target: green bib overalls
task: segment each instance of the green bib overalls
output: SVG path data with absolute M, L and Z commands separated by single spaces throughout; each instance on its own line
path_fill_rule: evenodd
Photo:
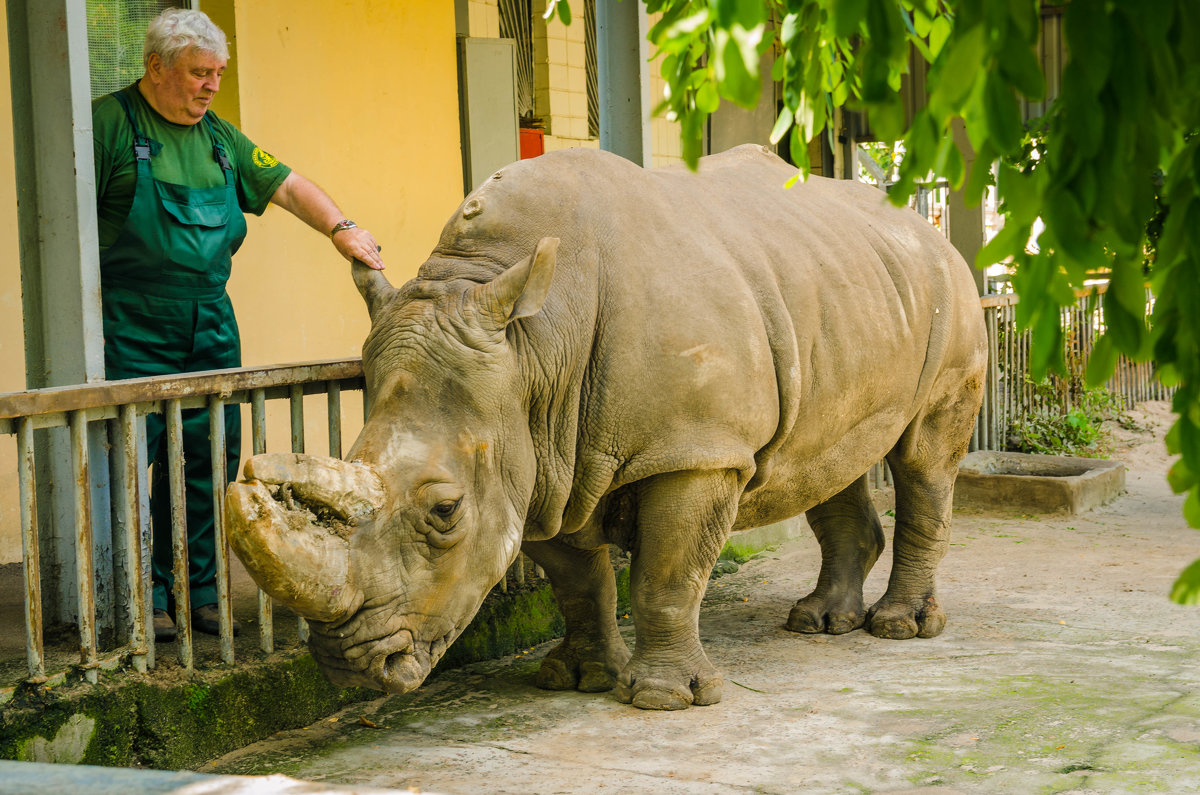
M 234 367 L 240 366 L 240 340 L 231 302 L 225 290 L 233 256 L 246 235 L 247 227 L 238 202 L 233 169 L 206 116 L 203 122 L 213 143 L 214 166 L 223 170 L 224 186 L 195 188 L 155 180 L 152 168 L 153 142 L 141 134 L 124 90 L 115 93 L 133 128 L 137 174 L 131 210 L 114 244 L 100 254 L 106 377 L 111 380 Z M 183 441 L 191 608 L 217 602 L 211 459 L 207 409 L 183 411 Z M 165 422 L 161 415 L 146 416 L 147 456 L 154 466 L 151 489 L 153 602 L 156 609 L 169 609 L 172 590 L 172 544 L 167 473 Z M 225 409 L 228 480 L 236 479 L 240 452 L 240 413 L 235 405 Z

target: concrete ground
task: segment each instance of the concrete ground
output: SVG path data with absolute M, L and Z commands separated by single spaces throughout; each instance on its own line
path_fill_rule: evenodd
M 605 694 L 540 691 L 533 684 L 534 674 L 550 643 L 501 660 L 435 675 L 416 693 L 363 703 L 303 729 L 283 733 L 205 765 L 201 773 L 282 774 L 335 786 L 377 787 L 453 793 L 784 792 L 1195 792 L 1200 783 L 1200 608 L 1175 605 L 1166 598 L 1175 576 L 1200 554 L 1200 534 L 1187 527 L 1163 477 L 1169 462 L 1161 440 L 1171 417 L 1161 403 L 1134 414 L 1140 429 L 1118 430 L 1114 457 L 1128 464 L 1126 495 L 1083 515 L 1054 517 L 958 511 L 952 546 L 940 570 L 940 598 L 951 619 L 941 637 L 888 642 L 859 631 L 840 636 L 793 634 L 782 627 L 790 606 L 815 582 L 819 551 L 810 536 L 801 537 L 711 583 L 701 617 L 701 635 L 710 658 L 725 675 L 724 700 L 717 705 L 670 713 L 638 711 Z M 883 593 L 889 566 L 886 555 L 867 582 L 869 600 Z M 632 646 L 632 624 L 621 622 Z

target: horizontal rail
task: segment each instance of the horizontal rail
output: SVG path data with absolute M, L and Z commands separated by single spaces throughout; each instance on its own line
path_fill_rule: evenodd
M 197 407 L 207 405 L 204 395 L 217 394 L 224 396 L 253 389 L 284 389 L 283 395 L 290 395 L 291 386 L 305 382 L 305 394 L 324 393 L 324 382 L 360 379 L 363 375 L 361 358 L 319 361 L 282 366 L 265 366 L 218 370 L 59 387 L 0 394 L 0 420 L 12 420 L 22 417 L 83 410 L 106 409 L 125 404 L 137 404 L 196 397 Z M 7 426 L 0 426 L 0 433 L 12 433 Z

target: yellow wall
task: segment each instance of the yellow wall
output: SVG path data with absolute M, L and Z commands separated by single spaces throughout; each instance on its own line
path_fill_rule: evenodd
M 377 0 L 204 0 L 199 5 L 224 27 L 234 46 L 233 60 L 216 107 L 223 117 L 237 121 L 250 139 L 326 189 L 349 217 L 371 230 L 382 245 L 389 279 L 397 286 L 412 277 L 435 243 L 441 228 L 462 198 L 453 4 L 442 0 L 406 0 L 402 3 Z M 340 258 L 327 238 L 273 206 L 260 218 L 248 217 L 249 235 L 235 261 L 229 288 L 238 315 L 246 365 L 306 361 L 357 356 L 369 327 L 366 311 L 351 281 L 349 264 Z M 19 391 L 25 385 L 11 115 L 5 18 L 0 14 L 0 266 L 0 391 Z M 0 438 L 0 563 L 21 560 L 13 438 Z M 308 452 L 326 452 L 324 398 L 307 398 Z M 288 449 L 287 409 L 284 404 L 269 411 L 270 450 Z M 347 395 L 343 409 L 344 446 L 352 441 L 361 423 L 361 405 L 355 395 Z
M 434 245 L 441 227 L 462 198 L 453 5 L 442 0 L 396 3 L 359 0 L 338 3 L 334 14 L 326 1 L 257 0 L 236 3 L 237 66 L 243 131 L 256 143 L 321 186 L 337 201 L 347 217 L 370 229 L 382 246 L 389 278 L 397 285 L 410 278 Z M 248 364 L 356 356 L 369 326 L 366 313 L 350 278 L 350 268 L 327 239 L 274 206 L 260 219 L 251 218 L 248 240 L 236 258 L 230 289 L 241 322 L 244 360 Z

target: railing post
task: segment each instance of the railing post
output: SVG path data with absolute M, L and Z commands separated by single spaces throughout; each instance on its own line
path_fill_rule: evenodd
M 305 453 L 305 448 L 303 397 L 303 387 L 299 385 L 292 385 L 290 392 L 290 411 L 291 445 L 293 453 Z M 298 639 L 302 642 L 306 642 L 309 635 L 309 628 L 304 618 L 300 617 L 298 621 Z
M 17 422 L 18 450 L 18 476 L 19 480 L 24 582 L 26 646 L 29 681 L 39 683 L 45 680 L 40 567 L 35 472 L 35 457 L 32 419 L 24 417 Z
M 124 531 L 113 539 L 121 538 L 123 571 L 122 594 L 127 606 L 127 630 L 132 665 L 140 672 L 145 672 L 151 663 L 148 659 L 146 593 L 143 575 L 143 537 L 140 504 L 143 471 L 139 465 L 139 438 L 137 413 L 135 404 L 121 405 L 111 444 L 115 475 L 123 486 L 114 495 L 118 524 Z
M 334 381 L 328 383 L 327 388 L 328 443 L 330 457 L 340 459 L 342 455 L 341 422 L 341 385 Z
M 264 389 L 252 389 L 251 396 L 252 455 L 260 455 L 266 453 L 265 398 Z M 260 649 L 264 654 L 270 654 L 273 650 L 273 606 L 270 596 L 257 588 Z
M 225 491 L 227 484 L 226 465 L 225 404 L 221 396 L 211 396 L 208 405 L 212 494 L 216 567 L 219 635 L 221 660 L 227 664 L 233 664 L 234 659 L 229 561 L 229 548 L 225 520 Z
M 71 443 L 75 518 L 75 549 L 78 616 L 81 663 L 85 678 L 94 685 L 98 680 L 98 658 L 95 619 L 95 589 L 93 571 L 93 549 L 92 514 L 87 411 L 79 410 L 71 413 L 69 420 Z
M 180 661 L 186 670 L 192 672 L 193 660 L 186 509 L 186 486 L 184 476 L 184 456 L 182 440 L 182 413 L 179 399 L 169 399 L 165 405 L 167 444 L 167 451 L 173 549 L 173 591 L 175 598 L 175 618 L 178 635 Z

